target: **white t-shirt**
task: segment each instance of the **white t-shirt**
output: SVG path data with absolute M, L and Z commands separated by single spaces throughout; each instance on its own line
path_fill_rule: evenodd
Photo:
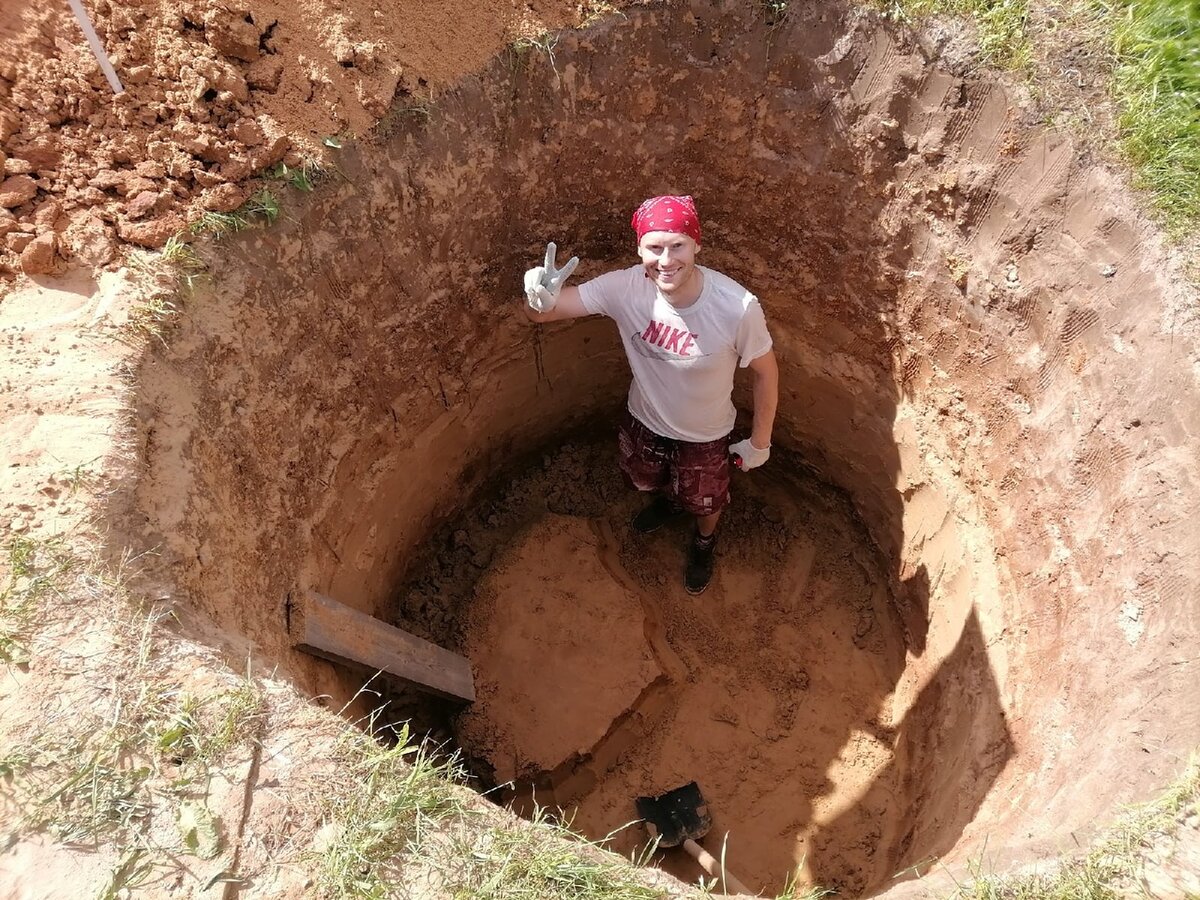
M 603 314 L 617 321 L 633 376 L 627 405 L 632 415 L 653 432 L 665 437 L 691 442 L 708 442 L 724 437 L 733 429 L 736 413 L 731 398 L 735 370 L 739 361 L 742 367 L 771 349 L 772 343 L 758 299 L 738 283 L 714 270 L 697 266 L 703 276 L 703 289 L 695 303 L 678 310 L 666 300 L 640 264 L 630 268 L 606 273 L 579 286 L 583 305 L 590 314 Z

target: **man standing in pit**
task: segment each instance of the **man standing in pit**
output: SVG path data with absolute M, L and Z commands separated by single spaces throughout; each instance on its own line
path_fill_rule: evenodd
M 695 517 L 696 527 L 688 548 L 684 587 L 693 595 L 703 592 L 711 580 L 718 522 L 729 497 L 731 457 L 745 472 L 768 460 L 778 396 L 778 367 L 761 307 L 754 295 L 728 277 L 695 263 L 702 232 L 691 196 L 661 196 L 645 200 L 632 217 L 641 264 L 599 276 L 578 287 L 563 287 L 579 262 L 576 257 L 557 269 L 555 243 L 548 244 L 545 263 L 525 272 L 526 316 L 535 323 L 545 323 L 598 314 L 616 321 L 633 375 L 626 411 L 619 428 L 620 467 L 629 485 L 658 496 L 633 519 L 633 529 L 646 535 L 685 513 Z M 731 397 L 738 362 L 753 373 L 754 416 L 751 437 L 729 446 L 736 413 Z

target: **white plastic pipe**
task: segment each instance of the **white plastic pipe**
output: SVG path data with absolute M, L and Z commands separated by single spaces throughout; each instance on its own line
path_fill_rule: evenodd
M 81 27 L 96 58 L 114 93 L 119 94 L 125 90 L 102 45 L 87 13 L 80 0 L 68 0 L 71 7 Z

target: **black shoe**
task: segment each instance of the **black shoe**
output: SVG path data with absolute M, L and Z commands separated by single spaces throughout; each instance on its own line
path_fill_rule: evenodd
M 685 572 L 685 587 L 688 593 L 695 595 L 701 594 L 708 586 L 712 577 L 714 564 L 713 559 L 716 543 L 716 537 L 715 533 L 706 538 L 701 536 L 697 531 L 693 536 L 688 548 L 687 561 Z
M 671 521 L 680 517 L 684 514 L 684 510 L 677 502 L 666 496 L 660 494 L 646 507 L 639 512 L 632 520 L 632 526 L 635 531 L 642 534 L 650 534 Z

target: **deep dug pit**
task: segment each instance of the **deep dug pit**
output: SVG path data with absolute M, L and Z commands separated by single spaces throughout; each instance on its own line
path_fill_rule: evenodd
M 145 541 L 169 549 L 178 597 L 231 635 L 247 637 L 312 693 L 348 698 L 357 677 L 291 649 L 287 598 L 316 589 L 359 609 L 454 642 L 475 657 L 482 703 L 456 723 L 464 748 L 523 791 L 548 791 L 594 837 L 629 819 L 629 791 L 669 789 L 684 776 L 700 779 L 752 886 L 777 890 L 789 868 L 850 892 L 882 891 L 895 873 L 935 856 L 961 861 L 986 848 L 1004 863 L 1053 850 L 1166 779 L 1200 732 L 1191 649 L 1197 637 L 1197 543 L 1186 515 L 1197 505 L 1194 320 L 1154 238 L 1116 177 L 1078 158 L 1068 138 L 1027 125 L 1017 103 L 994 79 L 952 74 L 909 38 L 868 15 L 828 2 L 768 24 L 755 6 L 647 8 L 559 41 L 552 54 L 510 52 L 430 109 L 413 110 L 387 147 L 346 150 L 340 172 L 286 223 L 219 244 L 214 287 L 191 303 L 173 345 L 148 356 L 140 372 L 142 434 L 148 466 L 136 499 Z M 679 533 L 633 547 L 625 523 L 637 500 L 618 491 L 601 441 L 558 446 L 582 424 L 614 423 L 629 375 L 607 321 L 535 329 L 516 311 L 519 275 L 550 238 L 583 259 L 579 279 L 632 262 L 627 213 L 645 196 L 666 190 L 695 194 L 707 229 L 701 261 L 749 285 L 763 299 L 784 373 L 772 467 L 740 480 L 715 588 L 698 603 L 678 590 Z M 561 691 L 519 696 L 532 671 L 508 671 L 541 640 L 537 656 L 562 667 Z M 479 516 L 479 502 L 535 476 L 530 457 L 544 458 L 542 490 Z M 455 583 L 419 599 L 433 567 Z M 605 677 L 581 661 L 605 651 Z M 581 485 L 552 480 L 564 471 L 586 472 Z M 554 646 L 513 622 L 558 634 Z
M 855 891 L 888 876 L 906 809 L 908 763 L 897 757 L 889 696 L 904 671 L 903 628 L 888 599 L 886 567 L 841 493 L 816 479 L 785 451 L 774 460 L 783 464 L 740 486 L 739 500 L 725 519 L 720 570 L 700 602 L 681 588 L 685 525 L 640 538 L 626 524 L 642 502 L 625 489 L 613 463 L 612 437 L 555 447 L 437 532 L 432 557 L 422 560 L 398 597 L 402 621 L 440 643 L 459 647 L 473 661 L 478 699 L 454 720 L 454 737 L 488 792 L 528 814 L 536 804 L 562 812 L 575 828 L 597 839 L 613 833 L 612 847 L 632 856 L 647 842 L 642 828 L 624 828 L 635 817 L 632 800 L 700 778 L 719 834 L 728 829 L 738 875 L 753 885 L 777 891 L 803 855 L 807 876 Z M 684 860 L 665 860 L 670 869 L 689 881 L 697 874 Z M 1003 723 L 995 706 L 989 726 L 1003 739 Z

